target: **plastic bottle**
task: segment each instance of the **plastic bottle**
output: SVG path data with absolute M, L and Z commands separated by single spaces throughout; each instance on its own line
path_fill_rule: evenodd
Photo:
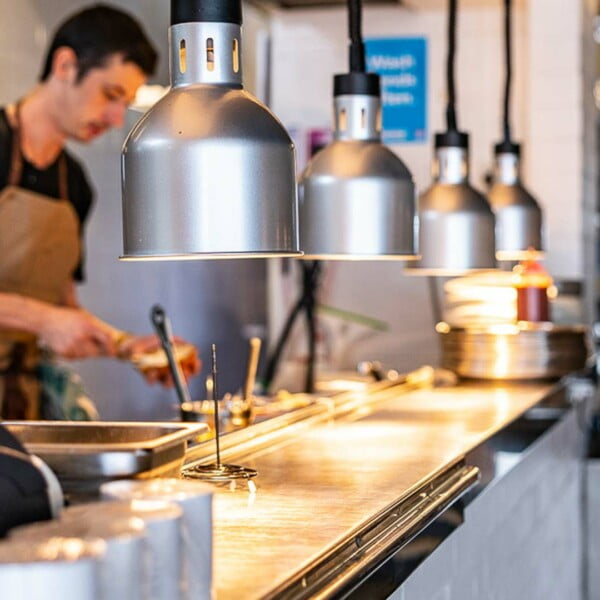
M 548 289 L 553 283 L 552 278 L 539 263 L 534 260 L 524 260 L 514 267 L 513 272 L 515 275 L 515 286 L 517 293 L 517 321 L 541 322 L 546 321 L 550 321 L 550 308 L 548 296 Z

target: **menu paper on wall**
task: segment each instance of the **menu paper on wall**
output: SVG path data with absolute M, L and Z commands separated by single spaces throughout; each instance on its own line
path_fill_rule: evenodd
M 381 78 L 383 125 L 382 137 L 384 142 L 393 144 L 411 142 L 423 143 L 427 141 L 427 40 L 423 37 L 399 37 L 397 38 L 371 38 L 365 40 L 367 71 L 379 74 Z

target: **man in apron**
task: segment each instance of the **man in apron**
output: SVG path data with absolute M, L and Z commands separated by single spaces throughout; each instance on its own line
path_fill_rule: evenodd
M 122 126 L 127 106 L 134 98 L 138 88 L 155 69 L 156 53 L 137 22 L 123 11 L 97 4 L 72 16 L 59 27 L 50 45 L 39 84 L 16 103 L 0 110 L 0 418 L 32 418 L 39 417 L 39 384 L 35 373 L 41 346 L 67 359 L 122 355 L 157 347 L 156 338 L 129 336 L 123 344 L 120 332 L 80 307 L 77 301 L 75 282 L 83 281 L 84 275 L 81 246 L 81 234 L 92 200 L 92 193 L 82 166 L 64 147 L 68 138 L 87 143 L 110 128 Z M 198 371 L 199 363 L 195 353 L 184 366 L 187 376 Z M 149 372 L 148 379 L 156 379 L 156 373 Z

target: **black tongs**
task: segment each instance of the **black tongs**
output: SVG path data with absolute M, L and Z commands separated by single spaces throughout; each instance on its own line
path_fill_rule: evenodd
M 180 364 L 175 357 L 172 330 L 170 321 L 162 306 L 155 304 L 151 310 L 151 320 L 157 335 L 166 354 L 180 404 L 181 419 L 184 419 L 183 404 L 192 402 L 188 386 Z

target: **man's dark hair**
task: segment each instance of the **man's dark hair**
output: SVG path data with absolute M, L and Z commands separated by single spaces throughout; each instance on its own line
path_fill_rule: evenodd
M 149 77 L 154 71 L 157 58 L 157 53 L 137 21 L 125 12 L 105 4 L 97 4 L 71 16 L 58 28 L 48 50 L 40 81 L 45 81 L 51 73 L 54 54 L 57 49 L 64 46 L 72 48 L 78 59 L 78 74 L 77 81 L 81 81 L 90 69 L 104 66 L 112 54 L 122 54 L 124 62 L 133 62 Z

